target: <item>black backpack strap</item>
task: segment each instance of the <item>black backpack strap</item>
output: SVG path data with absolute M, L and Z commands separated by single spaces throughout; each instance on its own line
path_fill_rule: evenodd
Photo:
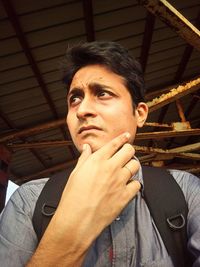
M 35 209 L 34 211 L 32 220 L 34 229 L 38 238 L 38 242 L 41 239 L 58 205 L 63 191 L 69 177 L 71 173 L 75 166 L 75 163 L 73 166 L 66 170 L 57 174 L 53 175 L 47 182 L 42 190 L 36 203 Z
M 181 267 L 187 267 L 191 266 L 189 256 L 187 249 L 187 219 L 188 209 L 186 201 L 183 193 L 180 187 L 176 181 L 170 173 L 166 169 L 151 167 L 143 166 L 142 169 L 143 173 L 144 187 L 144 197 L 155 223 L 164 243 L 167 250 L 172 259 L 174 266 Z
M 163 169 L 143 166 L 142 168 L 143 172 L 144 186 L 144 197 L 153 218 L 162 238 L 168 252 L 172 259 L 174 266 L 180 267 L 187 267 L 191 266 L 186 246 L 187 244 L 187 239 L 186 226 L 188 209 L 183 192 L 170 173 Z M 33 225 L 39 241 L 44 233 L 58 205 L 64 188 L 67 182 L 69 176 L 75 165 L 68 170 L 53 176 L 46 183 L 37 201 L 33 216 Z

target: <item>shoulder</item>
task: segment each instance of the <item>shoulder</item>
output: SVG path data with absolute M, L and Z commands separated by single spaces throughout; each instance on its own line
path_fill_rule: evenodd
M 32 181 L 24 184 L 17 189 L 13 194 L 7 203 L 0 217 L 0 242 L 1 250 L 0 259 L 4 252 L 5 255 L 9 254 L 13 257 L 19 256 L 18 260 L 19 259 L 23 260 L 27 257 L 34 251 L 37 244 L 37 238 L 34 231 L 32 223 L 32 218 L 36 203 L 39 195 L 44 186 L 48 179 L 41 179 Z
M 7 209 L 7 206 L 14 205 L 17 210 L 21 210 L 31 217 L 32 217 L 36 202 L 44 186 L 48 180 L 48 178 L 45 178 L 41 179 L 35 180 L 25 183 L 18 188 L 11 197 L 6 207 Z
M 195 189 L 195 191 L 198 190 L 196 191 L 200 190 L 200 179 L 196 176 L 188 172 L 179 170 L 169 169 L 170 174 L 171 174 L 182 189 L 185 195 L 186 193 L 186 196 L 188 192 L 192 189 L 192 190 Z
M 193 206 L 200 202 L 200 179 L 196 176 L 190 173 L 184 171 L 176 170 L 169 170 L 172 175 L 181 188 L 184 194 L 186 201 L 186 203 L 187 201 L 189 208 L 192 204 Z

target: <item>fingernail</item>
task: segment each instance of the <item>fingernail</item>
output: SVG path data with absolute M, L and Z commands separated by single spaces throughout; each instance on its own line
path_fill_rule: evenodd
M 123 135 L 128 139 L 130 138 L 130 134 L 131 133 L 127 132 Z
M 85 150 L 87 149 L 88 144 L 83 144 L 83 145 L 82 149 Z

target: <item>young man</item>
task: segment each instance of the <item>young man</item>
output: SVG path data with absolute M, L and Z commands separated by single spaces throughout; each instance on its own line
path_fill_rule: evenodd
M 39 244 L 33 229 L 32 218 L 36 201 L 47 180 L 43 179 L 30 182 L 21 186 L 15 193 L 5 209 L 1 218 L 0 229 L 0 260 L 4 267 L 30 266 L 103 267 L 111 266 L 122 267 L 129 266 L 162 267 L 174 266 L 143 198 L 144 187 L 141 168 L 132 145 L 134 141 L 137 127 L 142 127 L 147 117 L 148 109 L 144 102 L 144 83 L 139 65 L 128 53 L 125 49 L 118 44 L 111 42 L 95 42 L 78 45 L 68 51 L 66 57 L 64 79 L 67 89 L 67 103 L 68 109 L 66 121 L 73 141 L 81 155 L 76 166 L 70 176 L 59 203 L 58 207 Z M 188 250 L 194 262 L 193 266 L 200 266 L 200 180 L 193 175 L 171 169 L 171 173 L 182 189 L 189 208 L 187 229 L 188 235 Z

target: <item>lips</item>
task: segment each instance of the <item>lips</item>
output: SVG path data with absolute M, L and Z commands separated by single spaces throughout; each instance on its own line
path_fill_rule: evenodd
M 78 134 L 80 134 L 85 131 L 92 130 L 102 130 L 98 127 L 93 125 L 88 125 L 90 126 L 84 126 L 79 129 Z

